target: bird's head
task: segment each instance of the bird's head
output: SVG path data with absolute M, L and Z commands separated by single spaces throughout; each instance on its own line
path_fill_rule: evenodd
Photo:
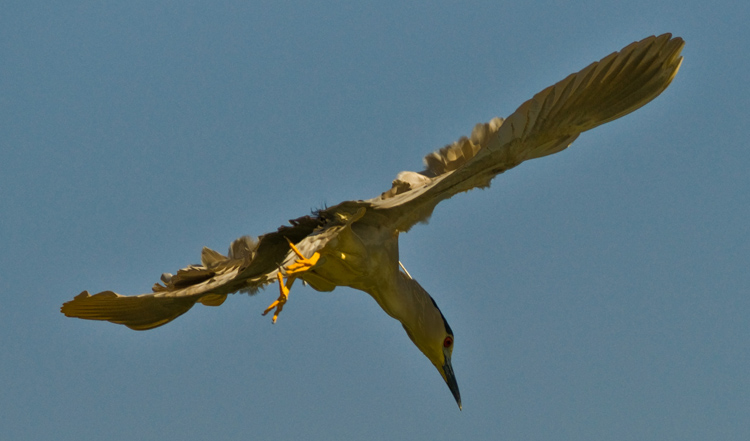
M 451 363 L 454 341 L 453 332 L 433 299 L 425 292 L 430 300 L 429 304 L 425 304 L 423 309 L 417 320 L 412 321 L 408 324 L 402 321 L 403 326 L 412 341 L 434 365 L 448 386 L 460 409 L 462 408 L 460 393 Z

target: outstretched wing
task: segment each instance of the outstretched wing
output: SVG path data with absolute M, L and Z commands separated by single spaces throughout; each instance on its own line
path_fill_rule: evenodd
M 352 211 L 357 206 L 368 207 L 367 214 L 361 222 L 385 224 L 398 231 L 406 231 L 418 222 L 427 220 L 438 203 L 458 193 L 479 187 L 487 187 L 496 175 L 516 166 L 526 160 L 553 154 L 566 148 L 583 132 L 632 112 L 654 99 L 668 86 L 678 71 L 682 59 L 679 55 L 685 42 L 680 38 L 672 38 L 670 33 L 652 37 L 631 44 L 536 94 L 533 98 L 524 103 L 504 121 L 497 118 L 486 124 L 477 125 L 472 135 L 429 155 L 425 159 L 427 169 L 420 173 L 402 172 L 393 183 L 393 188 L 378 197 L 370 200 L 345 202 L 331 209 Z
M 290 250 L 287 240 L 297 243 L 319 228 L 324 221 L 320 216 L 306 216 L 289 222 L 292 226 L 283 226 L 275 232 L 261 236 L 257 241 L 247 236 L 241 237 L 232 243 L 227 257 L 209 248 L 203 248 L 200 265 L 191 265 L 178 271 L 175 275 L 167 274 L 162 275 L 162 284 L 155 284 L 151 293 L 134 296 L 123 296 L 107 290 L 91 296 L 86 290 L 61 307 L 61 312 L 67 316 L 93 320 L 103 320 L 125 325 L 136 330 L 147 330 L 163 325 L 188 311 L 196 302 L 209 306 L 220 306 L 228 294 L 240 291 L 253 293 L 263 286 L 274 281 L 271 276 L 282 262 L 286 260 Z

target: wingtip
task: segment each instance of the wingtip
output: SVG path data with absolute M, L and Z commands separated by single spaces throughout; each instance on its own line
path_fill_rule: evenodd
M 73 298 L 73 299 L 63 303 L 60 308 L 60 312 L 69 317 L 75 317 L 70 314 L 70 310 L 74 303 L 81 300 L 91 297 L 90 293 L 86 290 L 84 290 Z

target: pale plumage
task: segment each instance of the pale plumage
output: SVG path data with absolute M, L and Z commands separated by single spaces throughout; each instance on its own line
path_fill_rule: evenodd
M 275 232 L 254 239 L 243 237 L 233 242 L 227 256 L 206 248 L 202 252 L 201 263 L 180 270 L 173 276 L 166 273 L 150 294 L 126 297 L 107 291 L 92 296 L 86 290 L 61 307 L 66 316 L 97 320 L 106 320 L 140 330 L 161 326 L 189 310 L 196 303 L 217 307 L 233 292 L 255 292 L 266 284 L 288 277 L 279 298 L 269 309 L 276 309 L 274 320 L 286 301 L 285 287 L 290 287 L 294 279 L 301 278 L 318 291 L 329 291 L 338 286 L 348 286 L 369 293 L 387 313 L 400 321 L 410 338 L 435 366 L 449 386 L 460 407 L 461 402 L 451 364 L 453 333 L 439 309 L 427 292 L 399 268 L 398 235 L 416 224 L 427 220 L 438 203 L 458 193 L 479 187 L 487 187 L 495 176 L 527 160 L 562 151 L 583 132 L 634 111 L 658 96 L 671 82 L 680 67 L 683 41 L 666 34 L 633 43 L 538 93 L 504 120 L 497 118 L 475 127 L 471 135 L 426 156 L 424 172 L 401 172 L 388 191 L 373 199 L 344 202 L 292 221 Z

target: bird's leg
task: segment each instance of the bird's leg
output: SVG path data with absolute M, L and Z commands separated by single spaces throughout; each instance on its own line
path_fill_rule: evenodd
M 279 314 L 282 310 L 284 305 L 286 302 L 290 291 L 289 289 L 293 283 L 294 279 L 292 278 L 288 279 L 289 286 L 285 286 L 281 270 L 277 274 L 278 281 L 280 290 L 280 294 L 277 300 L 272 303 L 269 307 L 265 309 L 262 315 L 265 316 L 269 312 L 275 308 L 276 310 L 272 318 L 272 323 L 276 324 L 275 323 L 277 319 Z
M 292 242 L 287 239 L 291 248 L 298 258 L 295 262 L 283 269 L 287 276 L 286 282 L 284 282 L 284 275 L 280 269 L 277 274 L 280 292 L 278 299 L 271 304 L 263 313 L 264 316 L 272 310 L 276 309 L 272 318 L 272 322 L 275 323 L 287 300 L 291 288 L 296 278 L 302 273 L 307 271 L 315 265 L 320 258 L 320 254 L 316 252 L 308 259 L 300 252 Z

